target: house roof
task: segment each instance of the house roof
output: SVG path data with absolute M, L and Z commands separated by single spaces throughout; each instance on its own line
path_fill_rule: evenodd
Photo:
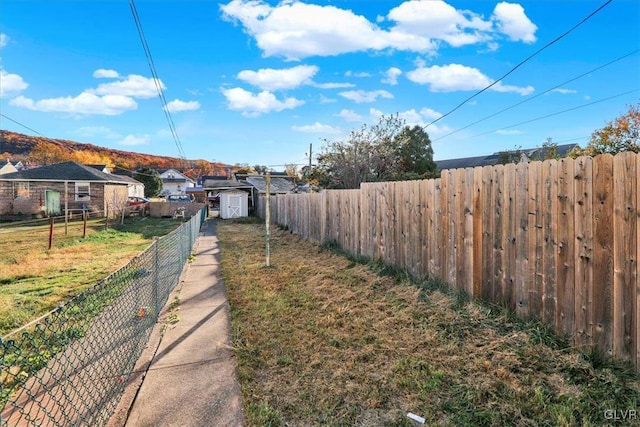
M 125 175 L 113 174 L 109 174 L 112 176 L 116 176 L 127 182 L 131 184 L 140 185 L 144 185 L 143 183 L 129 176 Z
M 66 181 L 88 181 L 123 184 L 129 184 L 123 177 L 116 175 L 108 174 L 91 167 L 83 165 L 73 161 L 65 162 L 7 174 L 0 177 L 1 180 L 12 180 L 49 181 L 53 181 L 57 182 Z
M 492 166 L 499 163 L 504 153 L 518 155 L 516 154 L 524 155 L 530 160 L 545 159 L 547 154 L 547 148 L 543 147 L 537 147 L 533 148 L 516 150 L 510 150 L 502 152 L 498 152 L 488 155 L 472 157 L 452 159 L 442 160 L 436 161 L 437 169 L 440 170 L 484 166 Z M 580 145 L 576 144 L 556 145 L 556 154 L 560 157 L 566 157 L 573 148 Z
M 294 182 L 290 179 L 282 177 L 272 177 L 270 180 L 270 193 L 287 193 L 292 191 L 296 186 Z M 247 176 L 245 179 L 246 182 L 252 185 L 262 193 L 266 193 L 266 177 L 262 175 L 257 176 Z

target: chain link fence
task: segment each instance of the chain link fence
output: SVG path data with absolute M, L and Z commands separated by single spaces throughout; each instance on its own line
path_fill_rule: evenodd
M 207 213 L 203 210 L 171 233 L 157 240 L 146 250 L 123 267 L 55 310 L 20 329 L 0 339 L 0 426 L 59 426 L 78 425 L 97 426 L 106 425 L 116 408 L 135 365 L 147 343 L 160 311 L 167 301 L 170 293 L 177 283 Z

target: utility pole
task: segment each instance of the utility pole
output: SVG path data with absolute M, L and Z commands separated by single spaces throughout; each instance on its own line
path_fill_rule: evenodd
M 310 143 L 309 154 L 309 169 L 311 169 L 312 165 L 312 143 Z
M 270 195 L 270 170 L 267 170 L 266 177 L 266 194 L 265 226 L 266 232 L 265 236 L 266 244 L 266 267 L 270 267 L 270 224 L 271 218 Z

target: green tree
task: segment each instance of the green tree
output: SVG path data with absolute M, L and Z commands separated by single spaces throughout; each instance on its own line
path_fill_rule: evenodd
M 433 150 L 430 139 L 428 135 L 421 126 L 417 126 L 411 127 L 405 126 L 398 137 L 395 144 L 398 163 L 398 170 L 389 178 L 397 180 L 405 180 L 431 178 L 436 177 L 436 164 L 433 160 Z
M 606 153 L 614 154 L 625 151 L 640 152 L 640 102 L 636 105 L 631 105 L 626 113 L 619 117 L 614 119 L 606 124 L 603 128 L 597 130 L 592 133 L 589 144 L 583 149 L 576 148 L 569 155 L 574 158 L 582 155 L 591 156 Z
M 154 169 L 148 168 L 139 168 L 136 172 L 133 178 L 141 182 L 146 186 L 144 191 L 145 197 L 157 197 L 161 193 L 162 189 L 162 181 L 160 177 L 158 172 Z
M 342 141 L 325 141 L 326 145 L 318 156 L 318 165 L 305 175 L 316 178 L 319 184 L 332 188 L 358 188 L 362 182 L 425 178 L 435 176 L 436 165 L 433 161 L 433 151 L 428 134 L 419 126 L 409 127 L 396 115 L 380 117 L 379 122 L 371 126 L 365 124 L 360 129 L 351 132 L 349 139 Z

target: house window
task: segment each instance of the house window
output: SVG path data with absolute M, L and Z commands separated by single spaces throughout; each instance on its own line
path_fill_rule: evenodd
M 13 193 L 14 199 L 28 199 L 29 197 L 29 182 L 24 181 L 26 182 L 14 182 L 13 185 Z
M 76 182 L 75 185 L 75 201 L 90 201 L 90 183 L 86 182 Z

